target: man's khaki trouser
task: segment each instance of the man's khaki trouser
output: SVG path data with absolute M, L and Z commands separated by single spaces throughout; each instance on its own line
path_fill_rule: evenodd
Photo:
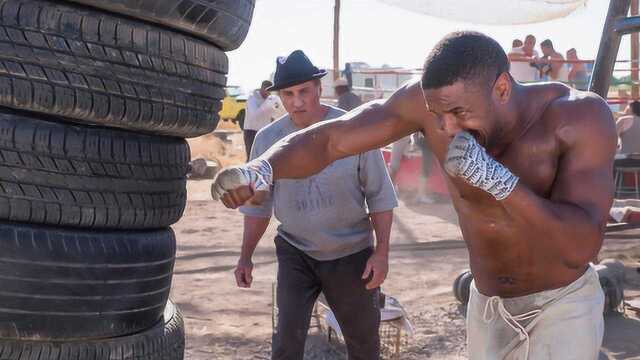
M 596 271 L 591 265 L 584 275 L 566 287 L 513 298 L 488 297 L 478 292 L 473 282 L 471 286 L 471 293 L 467 313 L 467 347 L 470 360 L 597 360 L 604 332 L 604 321 L 603 317 L 604 297 Z

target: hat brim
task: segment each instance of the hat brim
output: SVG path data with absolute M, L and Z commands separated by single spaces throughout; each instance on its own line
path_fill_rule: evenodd
M 309 77 L 300 78 L 294 79 L 289 79 L 287 82 L 277 83 L 270 87 L 265 90 L 269 91 L 276 91 L 293 86 L 301 84 L 305 82 L 310 81 L 316 79 L 320 79 L 328 74 L 328 70 L 322 70 L 317 73 Z

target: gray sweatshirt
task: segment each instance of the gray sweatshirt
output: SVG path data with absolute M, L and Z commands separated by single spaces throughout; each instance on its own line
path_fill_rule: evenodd
M 336 161 L 316 175 L 303 179 L 284 179 L 275 181 L 274 187 L 269 199 L 259 206 L 242 206 L 239 211 L 248 216 L 261 217 L 270 217 L 275 209 L 275 216 L 279 221 L 278 234 L 289 243 L 317 260 L 332 260 L 353 254 L 373 245 L 373 230 L 368 214 L 390 210 L 397 206 L 397 199 L 380 150 L 375 150 L 349 157 Z M 262 129 L 257 133 L 251 154 L 251 159 L 258 157 L 278 141 L 290 134 L 299 130 L 287 115 Z M 345 113 L 341 110 L 331 106 L 324 120 L 334 119 Z

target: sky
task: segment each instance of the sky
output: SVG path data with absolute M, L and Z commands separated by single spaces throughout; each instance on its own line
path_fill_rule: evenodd
M 447 33 L 458 30 L 477 30 L 492 36 L 508 51 L 514 38 L 522 39 L 530 33 L 536 36 L 538 43 L 547 38 L 552 40 L 557 50 L 564 54 L 570 47 L 575 47 L 580 58 L 593 60 L 596 56 L 609 0 L 589 0 L 586 5 L 567 17 L 536 24 L 518 25 L 482 25 L 446 20 L 412 12 L 385 4 L 376 0 L 342 0 L 341 23 L 341 68 L 347 62 L 362 61 L 374 66 L 388 65 L 412 68 L 420 68 L 430 49 Z M 230 64 L 228 84 L 241 86 L 247 89 L 254 89 L 275 70 L 275 60 L 277 56 L 287 55 L 297 49 L 302 49 L 319 68 L 332 68 L 333 24 L 333 0 L 257 0 L 252 24 L 246 40 L 239 49 L 228 53 Z M 625 36 L 622 41 L 618 59 L 629 59 L 629 37 Z

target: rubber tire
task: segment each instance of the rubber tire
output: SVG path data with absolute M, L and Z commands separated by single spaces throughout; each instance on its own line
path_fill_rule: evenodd
M 601 261 L 595 268 L 599 278 L 600 284 L 605 296 L 605 300 L 604 313 L 614 313 L 618 311 L 624 299 L 624 264 L 616 260 L 611 260 L 609 261 Z
M 151 136 L 103 128 L 69 125 L 39 120 L 0 110 L 0 219 L 41 224 L 99 229 L 155 229 L 169 226 L 180 219 L 186 204 L 186 177 L 190 156 L 188 144 L 184 140 L 170 137 Z
M 194 35 L 208 41 L 226 51 L 230 51 L 238 48 L 246 38 L 251 22 L 255 5 L 255 0 L 118 0 L 69 0 L 78 3 L 87 5 L 159 24 Z
M 469 300 L 470 296 L 470 285 L 473 280 L 473 276 L 470 270 L 463 270 L 456 278 L 453 285 L 453 292 L 455 297 L 459 302 L 463 304 L 467 304 Z
M 160 320 L 152 328 L 127 336 L 106 339 L 68 342 L 27 341 L 0 339 L 0 360 L 137 360 L 180 360 L 184 359 L 185 335 L 183 318 L 178 308 L 173 303 L 169 301 Z
M 7 222 L 0 222 L 0 338 L 27 340 L 67 340 L 114 337 L 134 333 L 153 326 L 161 316 L 169 296 L 175 259 L 176 243 L 174 233 L 169 229 L 146 232 L 137 231 L 101 232 L 82 231 Z
M 0 0 L 0 105 L 52 115 L 70 121 L 180 137 L 195 137 L 215 130 L 226 83 L 228 60 L 223 52 L 203 41 L 161 28 L 89 8 L 35 0 Z

